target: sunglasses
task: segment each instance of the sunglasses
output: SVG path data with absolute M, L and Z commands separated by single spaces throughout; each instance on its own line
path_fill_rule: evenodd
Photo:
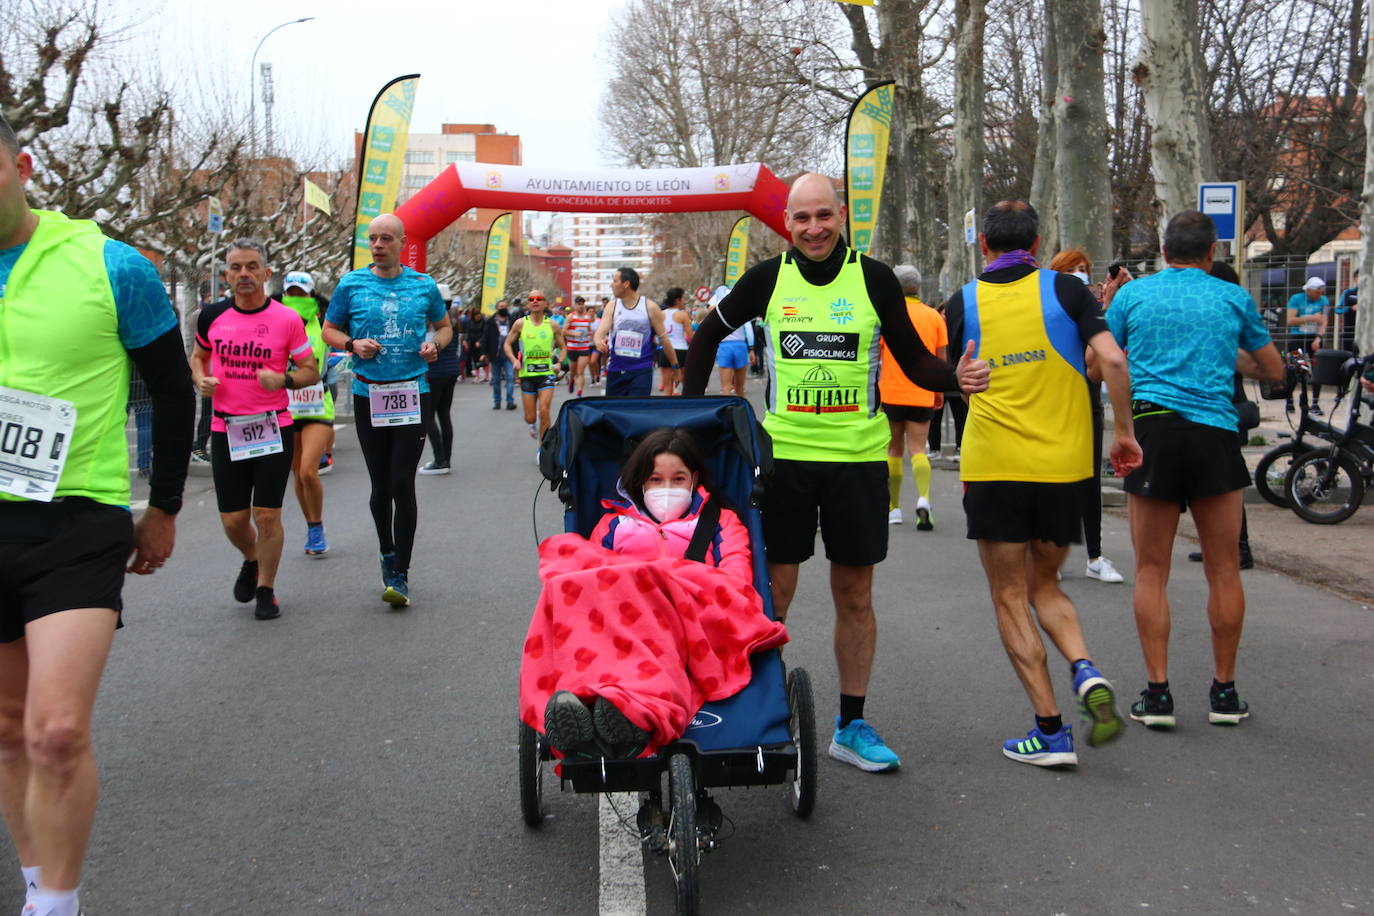
M 546 301 L 545 297 L 541 296 L 532 296 L 528 298 L 528 301 L 535 302 L 542 302 Z

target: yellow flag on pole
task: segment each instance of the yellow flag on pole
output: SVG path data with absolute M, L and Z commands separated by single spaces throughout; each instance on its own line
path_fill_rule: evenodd
M 856 101 L 850 114 L 846 139 L 846 195 L 849 219 L 849 239 L 851 247 L 862 253 L 868 253 L 872 248 L 874 230 L 877 224 L 885 173 L 893 108 L 893 81 L 887 81 L 874 86 Z
M 752 222 L 751 217 L 745 216 L 737 220 L 728 237 L 723 285 L 732 288 L 747 267 L 749 244 L 749 235 Z
M 332 215 L 329 194 L 307 178 L 303 178 L 304 186 L 303 192 L 305 203 L 328 215 Z
M 351 264 L 356 269 L 371 263 L 368 227 L 373 218 L 394 208 L 398 195 L 408 141 L 409 126 L 420 74 L 412 74 L 394 79 L 385 86 L 375 99 L 369 114 L 360 155 L 359 181 Z
M 493 222 L 489 230 L 482 284 L 481 309 L 484 314 L 490 315 L 495 312 L 496 303 L 505 295 L 512 220 L 512 214 L 508 212 L 500 215 Z

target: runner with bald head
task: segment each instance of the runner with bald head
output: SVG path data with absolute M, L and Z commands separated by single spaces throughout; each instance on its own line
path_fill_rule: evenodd
M 369 247 L 374 263 L 346 274 L 338 283 L 327 312 L 322 334 L 329 345 L 353 354 L 355 426 L 372 484 L 370 506 L 379 539 L 383 600 L 396 608 L 410 605 L 408 575 L 418 518 L 414 479 L 423 451 L 432 409 L 426 368 L 451 341 L 452 331 L 443 297 L 433 279 L 399 263 L 405 239 L 403 222 L 392 214 L 381 214 L 369 224 Z
M 872 600 L 873 566 L 886 557 L 888 533 L 887 448 L 889 427 L 880 407 L 877 383 L 884 341 L 902 371 L 916 384 L 932 391 L 974 393 L 987 388 L 988 364 L 964 355 L 954 370 L 925 346 L 911 323 L 901 285 L 890 267 L 850 249 L 841 234 L 848 214 L 829 178 L 811 173 L 800 176 L 790 190 L 785 217 L 793 245 L 787 252 L 750 268 L 704 321 L 689 347 L 684 394 L 703 394 L 719 342 L 734 329 L 757 317 L 763 320 L 765 358 L 768 363 L 765 426 L 772 438 L 776 469 L 763 498 L 763 527 L 776 612 L 784 620 L 796 591 L 799 565 L 813 555 L 817 519 L 831 568 L 831 588 L 835 611 L 835 646 L 841 697 L 830 756 L 871 772 L 896 768 L 900 761 L 863 717 L 876 641 L 876 623 Z

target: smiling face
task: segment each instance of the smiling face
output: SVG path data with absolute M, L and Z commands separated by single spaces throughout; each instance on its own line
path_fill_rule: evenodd
M 697 476 L 690 471 L 680 457 L 670 452 L 664 452 L 655 456 L 653 470 L 643 485 L 646 490 L 672 487 L 676 488 L 694 490 L 697 483 Z
M 839 240 L 847 215 L 847 209 L 840 204 L 835 189 L 828 178 L 815 174 L 805 174 L 795 181 L 789 195 L 785 217 L 786 226 L 795 247 L 810 260 L 822 261 L 829 257 Z

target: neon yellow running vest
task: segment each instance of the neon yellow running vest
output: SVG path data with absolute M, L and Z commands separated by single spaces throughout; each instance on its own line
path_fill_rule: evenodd
M 772 438 L 774 455 L 781 459 L 823 461 L 885 461 L 890 429 L 878 401 L 877 385 L 880 366 L 880 325 L 867 291 L 858 253 L 850 250 L 837 277 L 827 286 L 810 285 L 802 276 L 789 253 L 783 255 L 774 292 L 765 312 L 766 355 L 771 370 L 764 426 Z
M 281 301 L 300 315 L 304 321 L 306 333 L 322 380 L 326 372 L 328 348 L 322 337 L 322 330 L 319 320 L 318 304 L 314 297 L 283 296 Z M 293 412 L 293 420 L 315 420 L 333 423 L 335 416 L 335 407 L 332 395 L 326 385 L 323 392 L 324 414 L 306 417 L 298 416 Z
M 73 221 L 60 213 L 36 210 L 38 225 L 12 270 L 0 302 L 0 385 L 73 402 L 78 413 L 73 438 L 54 498 L 80 496 L 111 505 L 130 505 L 129 459 L 126 429 L 130 362 L 119 336 L 116 303 L 104 260 L 105 237 L 93 221 Z M 0 492 L 0 500 L 21 500 Z
M 554 325 L 547 317 L 538 326 L 527 320 L 522 325 L 519 341 L 521 352 L 521 360 L 520 377 L 545 376 L 554 373 L 552 356 L 555 340 Z

